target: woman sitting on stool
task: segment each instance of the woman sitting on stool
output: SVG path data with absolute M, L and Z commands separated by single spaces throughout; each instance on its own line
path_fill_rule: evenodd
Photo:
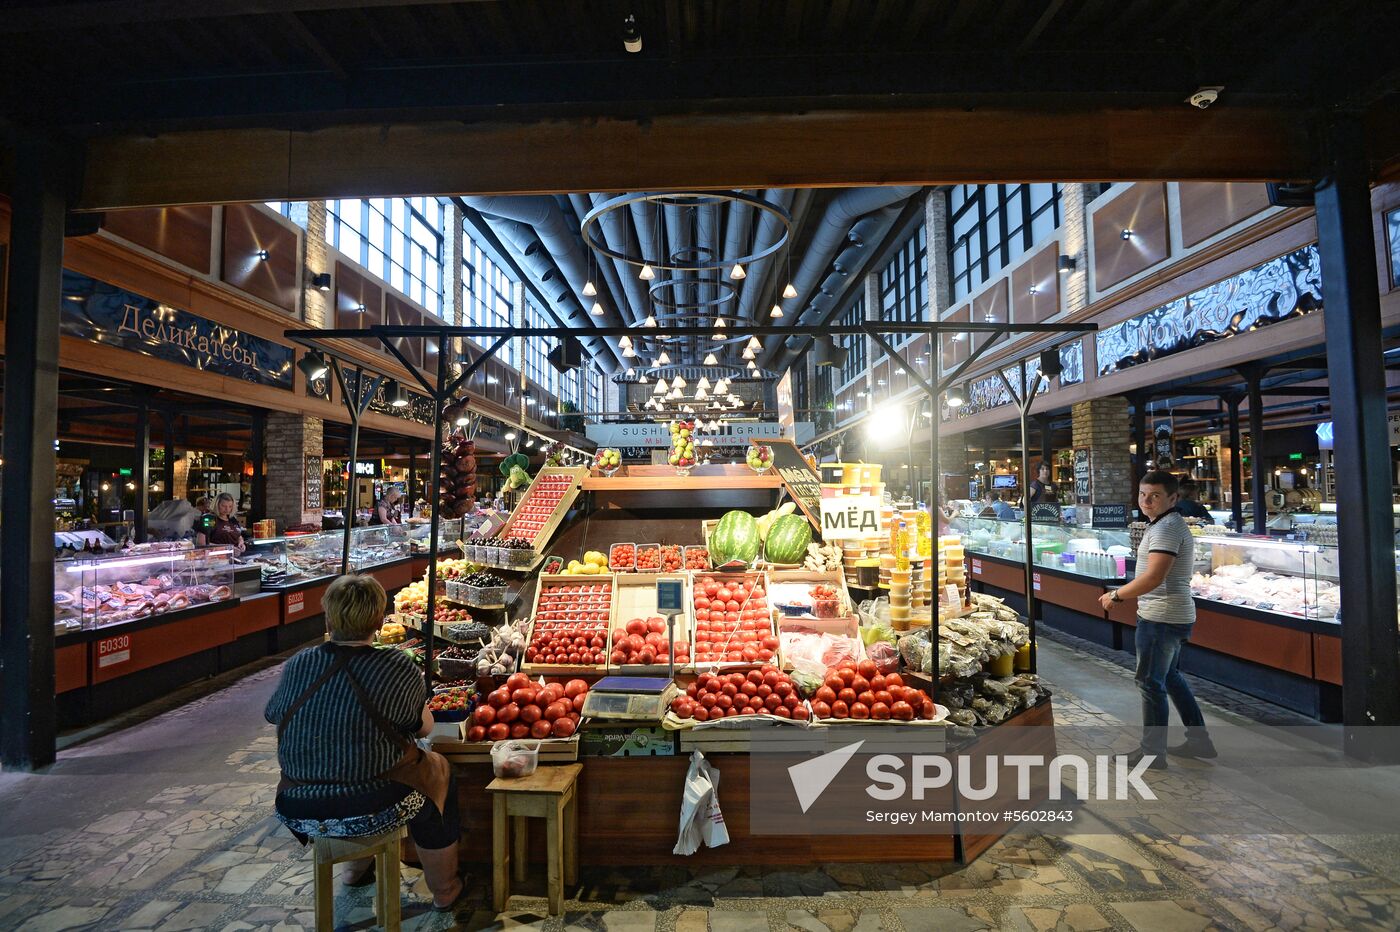
M 331 583 L 322 601 L 330 641 L 300 652 L 286 663 L 279 686 L 266 707 L 265 716 L 278 729 L 278 758 L 282 773 L 275 804 L 278 817 L 304 844 L 310 836 L 351 838 L 378 835 L 405 823 L 416 846 L 435 909 L 450 910 L 465 890 L 458 873 L 459 818 L 455 783 L 445 758 L 422 750 L 410 739 L 427 735 L 433 726 L 422 672 L 402 651 L 374 649 L 371 642 L 384 617 L 386 593 L 373 577 L 345 575 Z M 342 879 L 356 885 L 370 881 L 373 859 L 350 862 Z

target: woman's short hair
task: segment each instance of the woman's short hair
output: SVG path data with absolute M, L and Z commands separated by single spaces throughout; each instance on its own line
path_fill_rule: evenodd
M 216 510 L 220 505 L 226 501 L 236 506 L 235 500 L 231 494 L 227 492 L 221 492 L 217 497 L 214 504 Z
M 340 577 L 330 584 L 323 597 L 322 604 L 331 638 L 336 641 L 363 641 L 379 628 L 384 616 L 387 599 L 384 587 L 371 576 L 348 574 Z

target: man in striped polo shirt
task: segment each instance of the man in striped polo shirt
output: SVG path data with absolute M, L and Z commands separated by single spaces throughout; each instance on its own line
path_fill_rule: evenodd
M 1195 622 L 1195 608 L 1190 586 L 1194 560 L 1194 539 L 1183 517 L 1175 509 L 1178 499 L 1178 480 L 1168 472 L 1156 470 L 1146 473 L 1139 485 L 1139 508 L 1149 522 L 1138 549 L 1135 578 L 1100 599 L 1106 612 L 1114 602 L 1137 598 L 1137 624 L 1135 636 L 1137 667 L 1135 679 L 1143 699 L 1143 736 L 1140 748 L 1127 759 L 1134 765 L 1145 756 L 1151 756 L 1150 769 L 1167 768 L 1166 728 L 1169 722 L 1169 702 L 1175 706 L 1187 730 L 1187 742 L 1170 748 L 1171 753 L 1189 757 L 1214 758 L 1216 754 L 1199 707 L 1187 681 L 1179 669 L 1180 654 Z

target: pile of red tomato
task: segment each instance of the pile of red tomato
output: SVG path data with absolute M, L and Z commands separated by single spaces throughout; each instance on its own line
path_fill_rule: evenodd
M 676 697 L 671 704 L 671 710 L 677 717 L 701 722 L 745 715 L 766 714 L 806 722 L 811 716 L 808 707 L 802 702 L 796 684 L 786 675 L 773 666 L 765 666 L 745 673 L 702 674 L 687 689 L 685 695 Z
M 534 541 L 551 516 L 572 481 L 568 476 L 547 476 L 537 479 L 525 501 L 521 504 L 510 526 L 513 535 Z
M 759 576 L 735 574 L 731 576 L 697 576 L 694 586 L 695 632 L 694 657 L 699 662 L 724 663 L 766 663 L 777 656 L 779 640 L 772 630 L 772 620 L 765 589 Z
M 923 690 L 906 687 L 901 676 L 896 673 L 881 675 L 873 662 L 867 660 L 856 663 L 844 663 L 828 671 L 822 686 L 815 691 L 811 702 L 813 714 L 819 719 L 887 720 L 908 721 L 935 718 L 935 704 Z
M 612 630 L 611 654 L 609 660 L 610 666 L 670 664 L 670 650 L 666 621 L 658 616 L 645 619 L 631 619 L 624 627 Z M 675 662 L 677 666 L 689 663 L 691 651 L 682 625 L 675 642 Z
M 607 657 L 606 645 L 607 621 L 585 621 L 575 622 L 545 621 L 537 618 L 533 627 L 531 639 L 525 653 L 525 662 L 533 664 L 583 666 L 596 666 L 604 664 Z
M 588 691 L 588 684 L 582 679 L 573 679 L 562 685 L 557 683 L 541 686 L 534 683 L 523 673 L 511 674 L 503 686 L 489 693 L 473 714 L 467 736 L 468 741 L 495 741 L 528 738 L 568 738 L 575 733 Z
M 707 570 L 710 566 L 710 560 L 707 548 L 702 546 L 685 547 L 684 554 L 684 568 L 690 570 Z

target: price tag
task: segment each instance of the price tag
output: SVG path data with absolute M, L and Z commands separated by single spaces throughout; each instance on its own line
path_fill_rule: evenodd
M 982 575 L 982 564 L 980 559 L 975 558 L 971 560 L 971 572 L 975 575 Z
M 115 637 L 99 640 L 97 645 L 98 651 L 97 667 L 103 668 L 131 661 L 130 640 L 130 635 L 121 635 Z
M 1033 590 L 1037 592 L 1041 590 L 1041 575 L 1038 573 L 1033 573 Z
M 287 595 L 286 606 L 286 613 L 288 616 L 300 613 L 305 609 L 304 598 L 304 593 L 296 592 Z

